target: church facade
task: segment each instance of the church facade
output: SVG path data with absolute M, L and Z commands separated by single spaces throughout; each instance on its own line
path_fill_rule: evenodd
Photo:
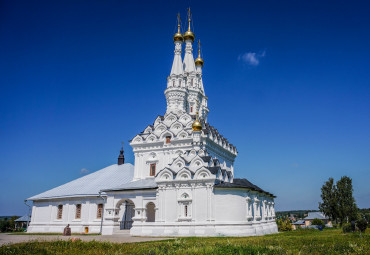
M 118 163 L 105 168 L 35 196 L 27 199 L 33 201 L 31 222 L 28 231 L 32 233 L 47 232 L 62 232 L 64 227 L 69 223 L 73 232 L 98 233 L 108 236 L 129 228 L 131 236 L 244 236 L 268 234 L 277 232 L 274 207 L 274 195 L 263 190 L 246 179 L 235 178 L 234 166 L 237 150 L 217 129 L 209 124 L 207 119 L 209 111 L 202 76 L 203 61 L 199 42 L 198 56 L 194 61 L 193 52 L 194 34 L 191 30 L 191 21 L 189 12 L 189 28 L 185 33 L 181 33 L 179 24 L 178 31 L 174 36 L 174 59 L 170 74 L 167 78 L 167 87 L 164 93 L 167 101 L 167 108 L 164 116 L 159 116 L 130 142 L 135 156 L 135 165 L 124 163 L 123 149 L 120 153 Z M 183 60 L 182 55 L 183 46 L 185 51 Z

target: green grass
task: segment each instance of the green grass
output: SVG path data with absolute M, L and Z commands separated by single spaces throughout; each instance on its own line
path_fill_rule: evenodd
M 58 235 L 62 236 L 62 234 L 60 233 L 34 233 L 18 232 L 12 232 L 8 234 L 11 235 Z M 82 233 L 72 233 L 73 237 L 75 234 L 76 236 L 85 235 L 99 235 L 101 234 L 92 233 L 88 234 Z
M 317 230 L 301 230 L 257 237 L 247 237 L 237 238 L 225 237 L 203 238 L 180 238 L 168 240 L 140 243 L 126 243 L 120 244 L 107 242 L 89 241 L 91 242 L 75 241 L 31 242 L 0 246 L 0 254 L 82 254 L 86 255 L 93 254 L 370 254 L 370 233 L 360 235 L 356 233 L 343 234 L 341 230 L 336 230 L 325 230 L 321 232 Z

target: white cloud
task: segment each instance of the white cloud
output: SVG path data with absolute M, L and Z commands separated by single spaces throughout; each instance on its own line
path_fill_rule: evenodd
M 260 63 L 261 58 L 265 57 L 266 53 L 264 50 L 263 52 L 259 53 L 253 52 L 249 52 L 239 55 L 238 58 L 239 61 L 242 61 L 249 65 L 254 66 L 258 66 Z
M 80 171 L 80 174 L 83 175 L 88 174 L 90 171 L 88 169 L 84 168 L 83 167 Z

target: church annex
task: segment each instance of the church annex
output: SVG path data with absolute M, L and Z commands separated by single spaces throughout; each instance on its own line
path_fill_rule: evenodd
M 33 202 L 31 222 L 28 229 L 29 233 L 52 232 L 63 232 L 64 227 L 69 223 L 73 233 L 100 233 L 110 235 L 129 229 L 132 236 L 247 236 L 268 234 L 277 232 L 274 207 L 274 196 L 245 179 L 236 178 L 237 170 L 233 166 L 238 150 L 207 121 L 209 111 L 202 78 L 203 61 L 199 42 L 198 56 L 194 61 L 193 52 L 194 34 L 191 30 L 191 14 L 189 9 L 188 22 L 188 30 L 182 34 L 180 30 L 180 22 L 178 22 L 178 31 L 173 38 L 175 47 L 173 64 L 170 74 L 167 78 L 167 87 L 165 93 L 167 108 L 164 116 L 159 116 L 130 142 L 135 156 L 135 164 L 124 163 L 124 155 L 122 149 L 117 163 L 45 192 L 27 199 Z

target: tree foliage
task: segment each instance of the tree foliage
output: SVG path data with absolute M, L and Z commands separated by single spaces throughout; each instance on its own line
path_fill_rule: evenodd
M 288 217 L 284 218 L 284 219 L 282 218 L 278 219 L 277 222 L 278 230 L 281 231 L 292 231 L 292 225 L 289 219 L 288 218 Z
M 364 218 L 360 218 L 362 219 L 357 220 L 356 224 L 360 232 L 365 232 L 365 231 L 367 227 L 368 223 Z
M 316 225 L 321 226 L 319 225 L 324 226 L 325 225 L 323 221 L 319 219 L 315 218 L 316 219 L 313 219 L 311 224 L 314 225 Z
M 333 178 L 329 178 L 329 180 L 322 186 L 321 191 L 321 197 L 323 202 L 321 204 L 319 201 L 319 208 L 321 212 L 322 212 L 332 220 L 336 220 L 338 216 L 338 206 L 336 198 L 337 192 L 336 186 L 335 186 Z
M 338 219 L 339 217 L 341 223 L 356 220 L 357 216 L 357 206 L 354 199 L 353 194 L 352 179 L 346 176 L 343 176 L 337 183 L 337 191 L 336 200 L 338 204 Z
M 325 182 L 321 189 L 321 194 L 322 202 L 319 203 L 319 209 L 332 220 L 336 221 L 339 220 L 340 224 L 351 221 L 356 219 L 357 215 L 357 208 L 353 194 L 352 179 L 346 176 L 342 176 L 335 186 L 333 178 L 329 178 L 328 182 Z

